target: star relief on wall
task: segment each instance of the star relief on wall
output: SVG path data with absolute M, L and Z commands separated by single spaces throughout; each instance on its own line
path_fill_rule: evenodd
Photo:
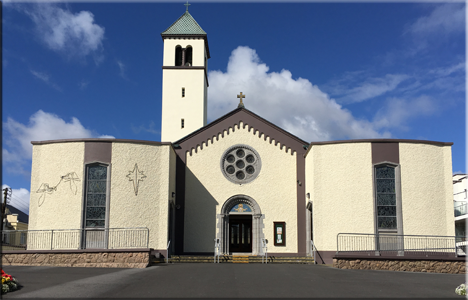
M 136 162 L 133 171 L 129 171 L 129 174 L 125 176 L 130 180 L 128 181 L 133 181 L 133 184 L 135 195 L 138 195 L 139 184 L 141 180 L 142 181 L 147 177 L 144 173 L 144 171 L 140 171 L 138 168 L 138 166 Z

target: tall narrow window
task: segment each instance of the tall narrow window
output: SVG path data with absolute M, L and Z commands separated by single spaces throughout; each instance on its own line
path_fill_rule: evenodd
M 181 46 L 176 46 L 175 55 L 175 66 L 182 66 L 182 50 Z
M 184 119 L 181 119 L 181 128 L 184 128 Z
M 185 50 L 185 66 L 192 66 L 192 48 L 191 46 L 187 46 L 187 48 Z
M 380 165 L 375 167 L 375 184 L 376 198 L 377 220 L 377 226 L 378 230 L 397 230 L 397 197 L 396 176 L 395 167 L 390 165 Z
M 185 97 L 185 88 L 182 88 L 182 97 Z
M 107 166 L 99 164 L 88 166 L 86 170 L 86 191 L 85 214 L 84 228 L 105 228 L 106 210 L 107 186 Z

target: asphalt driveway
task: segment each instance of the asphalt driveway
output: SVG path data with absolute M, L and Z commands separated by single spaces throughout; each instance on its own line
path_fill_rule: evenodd
M 363 298 L 456 298 L 461 299 L 465 297 L 454 294 L 455 288 L 465 281 L 465 275 L 359 270 L 342 270 L 320 265 L 280 264 L 202 264 L 163 264 L 143 269 L 79 268 L 47 267 L 4 266 L 4 271 L 14 276 L 24 287 L 20 290 L 3 295 L 4 299 L 23 298 L 192 298 Z

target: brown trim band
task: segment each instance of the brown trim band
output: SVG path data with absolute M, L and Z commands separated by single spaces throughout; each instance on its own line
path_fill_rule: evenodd
M 378 143 L 372 142 L 371 144 L 372 160 L 372 164 L 376 164 L 382 162 L 392 162 L 396 164 L 400 164 L 399 155 L 399 143 Z
M 258 131 L 264 136 L 260 137 L 266 140 L 267 135 L 271 140 L 275 140 L 275 146 L 279 143 L 298 153 L 304 153 L 307 142 L 304 141 L 275 125 L 262 118 L 254 113 L 244 108 L 237 108 L 231 112 L 175 142 L 173 144 L 178 144 L 186 151 L 190 151 L 198 147 L 203 148 L 202 144 L 205 143 L 205 146 L 211 139 L 217 139 L 219 134 L 223 134 L 224 130 L 231 128 L 234 130 L 234 126 L 243 123 L 243 128 L 248 125 L 248 126 L 253 128 L 253 130 Z
M 84 162 L 85 164 L 95 162 L 101 162 L 110 164 L 112 159 L 112 143 L 89 142 L 85 142 L 84 151 Z
M 111 143 L 115 142 L 118 143 L 130 143 L 150 145 L 169 145 L 173 146 L 171 142 L 161 142 L 141 140 L 122 139 L 96 138 L 84 138 L 80 139 L 63 139 L 55 140 L 35 141 L 31 141 L 31 144 L 36 145 L 41 145 L 57 143 L 61 143 L 82 142 L 90 142 Z
M 307 156 L 313 145 L 329 145 L 333 144 L 356 143 L 408 143 L 423 144 L 427 144 L 437 146 L 452 146 L 454 142 L 445 142 L 425 140 L 403 139 L 357 139 L 353 140 L 341 140 L 331 141 L 315 142 L 311 142 L 308 147 L 307 151 L 304 156 Z
M 297 200 L 297 246 L 298 252 L 300 256 L 305 256 L 307 253 L 307 243 L 306 220 L 306 215 L 307 209 L 305 203 L 306 203 L 305 196 L 305 158 L 303 154 L 306 150 L 302 148 L 296 154 L 296 170 Z
M 321 251 L 319 250 L 315 252 L 315 260 L 317 263 L 318 264 L 333 264 L 333 259 L 336 254 L 336 251 Z
M 184 253 L 184 235 L 185 213 L 185 182 L 186 160 L 185 151 L 180 149 L 176 149 L 176 183 L 175 216 L 175 229 L 174 246 L 175 254 L 179 255 Z

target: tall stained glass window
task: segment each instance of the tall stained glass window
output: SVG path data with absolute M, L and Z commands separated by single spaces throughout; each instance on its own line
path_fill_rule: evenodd
M 107 185 L 107 166 L 101 165 L 92 165 L 87 167 L 86 196 L 85 221 L 85 228 L 105 228 L 106 205 Z
M 376 179 L 375 187 L 376 185 L 377 219 L 378 229 L 397 229 L 397 212 L 396 201 L 397 203 L 396 194 L 395 167 L 387 165 L 380 166 L 375 166 L 375 181 Z

